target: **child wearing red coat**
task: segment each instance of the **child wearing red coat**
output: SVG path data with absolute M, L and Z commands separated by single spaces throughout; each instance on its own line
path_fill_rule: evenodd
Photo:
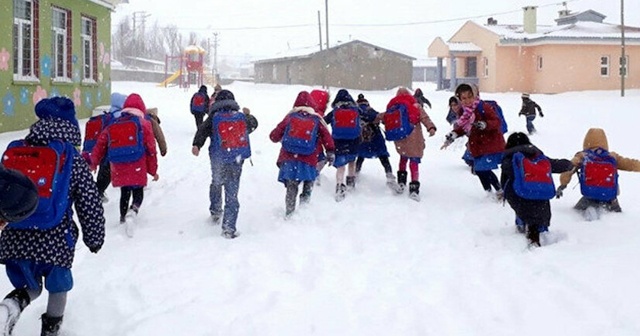
M 331 162 L 335 149 L 334 142 L 323 119 L 314 109 L 315 103 L 308 92 L 302 91 L 298 95 L 292 109 L 270 134 L 270 138 L 274 143 L 281 142 L 288 128 L 292 127 L 292 122 L 293 118 L 315 118 L 317 126 L 317 135 L 315 149 L 313 152 L 307 155 L 293 153 L 282 147 L 277 161 L 280 172 L 278 177 L 278 181 L 284 183 L 286 190 L 286 195 L 285 199 L 286 209 L 285 216 L 288 217 L 294 212 L 296 205 L 296 198 L 300 182 L 304 183 L 300 197 L 300 205 L 309 202 L 314 182 L 318 174 L 316 167 L 318 160 L 318 155 L 324 147 Z
M 157 161 L 156 142 L 151 123 L 145 117 L 146 107 L 141 97 L 137 94 L 133 93 L 128 96 L 123 105 L 122 114 L 119 118 L 123 118 L 132 116 L 137 117 L 142 128 L 142 138 L 144 149 L 144 153 L 141 158 L 134 162 L 110 163 L 111 171 L 112 186 L 121 188 L 120 209 L 120 223 L 125 223 L 127 214 L 130 217 L 137 214 L 143 201 L 144 194 L 143 189 L 147 184 L 147 174 L 153 176 L 153 180 L 157 181 L 159 177 L 157 173 Z M 113 124 L 101 133 L 91 155 L 92 158 L 91 167 L 94 171 L 97 165 L 107 153 L 109 142 L 108 136 L 109 136 L 108 130 Z M 127 234 L 132 235 L 133 226 L 127 225 Z M 131 197 L 133 197 L 132 203 L 130 203 Z

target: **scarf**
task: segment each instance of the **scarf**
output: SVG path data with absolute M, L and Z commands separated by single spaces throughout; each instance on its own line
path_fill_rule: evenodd
M 461 116 L 456 120 L 456 125 L 464 130 L 464 132 L 468 134 L 470 132 L 472 125 L 475 120 L 475 116 L 474 111 L 477 107 L 480 101 L 477 97 L 470 106 L 462 105 L 463 111 Z

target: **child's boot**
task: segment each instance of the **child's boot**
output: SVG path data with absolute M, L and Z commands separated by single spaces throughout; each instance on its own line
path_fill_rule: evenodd
M 389 188 L 395 192 L 398 192 L 399 187 L 397 181 L 396 183 L 396 178 L 391 172 L 387 172 L 389 173 L 386 173 L 386 184 Z
M 30 298 L 25 289 L 15 289 L 5 297 L 5 298 L 0 304 L 0 333 L 3 335 L 12 335 L 12 331 L 19 318 L 21 313 L 30 302 Z
M 528 239 L 530 247 L 531 246 L 535 246 L 539 247 L 541 246 L 540 241 L 540 234 L 537 226 L 533 225 L 528 225 L 527 239 Z
M 340 183 L 336 185 L 336 191 L 335 198 L 336 202 L 340 202 L 344 200 L 346 193 L 346 186 L 347 185 Z
M 351 192 L 352 191 L 355 189 L 356 181 L 356 177 L 354 176 L 347 176 L 346 179 L 346 183 L 347 191 Z
M 420 186 L 420 182 L 418 181 L 414 181 L 409 183 L 409 197 L 413 200 L 418 202 L 420 201 L 419 190 Z
M 407 171 L 398 171 L 397 175 L 397 179 L 398 187 L 396 192 L 401 195 L 404 191 L 406 187 L 407 179 L 408 174 Z
M 62 322 L 63 318 L 62 316 L 58 317 L 51 317 L 46 314 L 41 315 L 42 323 L 41 336 L 58 336 Z

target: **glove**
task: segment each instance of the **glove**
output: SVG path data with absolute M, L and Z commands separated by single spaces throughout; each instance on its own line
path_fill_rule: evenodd
M 477 121 L 479 122 L 474 122 L 473 125 L 476 128 L 480 130 L 482 130 L 486 129 L 487 125 L 488 124 L 484 121 Z
M 332 165 L 335 161 L 335 153 L 333 152 L 327 152 L 326 155 L 326 160 L 329 165 Z
M 539 115 L 540 113 L 540 117 L 544 117 L 544 115 L 540 110 Z
M 566 190 L 566 186 L 562 185 L 561 185 L 557 188 L 556 193 L 556 198 L 558 199 L 562 197 L 563 196 L 563 192 L 565 188 Z
M 449 132 L 445 137 L 446 142 L 449 143 L 453 143 L 456 138 L 458 137 L 457 133 L 453 132 Z
M 90 252 L 94 253 L 94 254 L 98 253 L 101 248 L 101 246 L 93 246 L 89 247 Z

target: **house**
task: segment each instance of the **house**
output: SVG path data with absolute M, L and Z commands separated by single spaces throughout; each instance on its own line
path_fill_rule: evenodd
M 41 99 L 54 96 L 66 96 L 73 100 L 76 106 L 78 117 L 88 117 L 95 106 L 110 104 L 110 38 L 111 14 L 119 0 L 5 0 L 4 10 L 0 12 L 0 87 L 5 88 L 2 93 L 2 101 L 0 117 L 0 132 L 23 129 L 27 127 L 35 121 L 34 106 Z
M 383 90 L 401 86 L 410 87 L 412 82 L 412 63 L 415 58 L 358 40 L 354 40 L 321 51 L 285 56 L 278 58 L 254 61 L 255 77 L 256 83 L 297 84 L 316 86 L 328 86 L 352 89 L 371 90 Z
M 615 24 L 604 23 L 604 15 L 592 10 L 574 13 L 568 10 L 561 10 L 555 25 L 537 25 L 537 7 L 529 6 L 523 8 L 523 24 L 500 24 L 490 17 L 484 25 L 469 20 L 446 42 L 438 36 L 428 48 L 428 56 L 438 58 L 438 73 L 437 88 L 453 90 L 458 84 L 464 82 L 478 84 L 482 92 L 504 92 L 509 91 L 539 93 L 557 93 L 571 91 L 620 89 L 623 73 L 626 89 L 640 88 L 640 72 L 635 68 L 640 66 L 640 27 L 624 27 L 626 70 L 621 65 L 622 26 Z M 445 73 L 443 65 L 445 60 L 448 68 Z

